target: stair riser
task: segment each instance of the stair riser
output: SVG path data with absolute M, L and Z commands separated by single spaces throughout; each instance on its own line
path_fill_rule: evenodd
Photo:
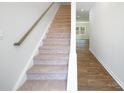
M 62 25 L 66 26 L 67 25 L 71 25 L 71 23 L 69 21 L 68 23 L 64 22 L 52 22 L 54 23 L 50 25 Z M 59 20 L 58 19 L 58 21 L 59 21 Z M 61 21 L 61 20 L 60 19 L 60 21 Z
M 70 15 L 71 12 L 69 11 L 59 11 L 58 14 L 59 16 L 59 14 L 62 15 Z
M 47 39 L 46 41 L 45 39 L 43 43 L 55 43 L 59 44 L 59 43 L 63 44 L 67 44 L 71 41 L 68 40 L 58 39 L 59 40 L 55 39 Z
M 70 35 L 59 35 L 61 36 L 55 35 L 49 35 L 46 37 L 51 38 L 66 38 L 70 39 Z
M 70 32 L 69 34 L 70 30 L 68 32 L 66 31 L 60 31 L 62 30 L 55 31 L 57 30 L 51 31 L 51 29 L 47 35 L 48 36 L 54 36 L 52 35 L 56 36 L 60 35 L 58 36 L 70 36 Z
M 40 64 L 38 65 L 67 65 L 68 61 L 66 60 L 60 60 L 56 61 L 52 60 L 54 61 L 50 60 L 51 61 L 43 60 L 34 60 L 34 64 L 36 65 Z
M 72 25 L 53 25 L 50 27 L 55 28 L 64 28 Z
M 43 74 L 45 73 L 41 74 L 42 73 L 38 74 L 34 73 L 36 74 L 29 74 L 28 72 L 27 77 L 27 79 L 30 80 L 66 80 L 67 78 L 67 74 L 65 73 L 59 73 L 57 74 L 49 73 Z
M 50 26 L 53 27 L 49 29 L 54 32 L 54 30 L 66 32 L 70 32 L 71 28 L 68 28 L 68 26 L 72 26 L 70 25 L 67 26 L 67 25 L 63 27 L 64 26 L 58 25 L 56 26 L 62 26 L 60 27 L 56 27 Z
M 67 31 L 71 29 L 71 28 L 66 27 L 64 28 L 50 28 L 48 29 L 57 30 L 63 30 Z M 63 23 L 64 25 L 64 22 Z
M 54 18 L 59 19 L 61 18 L 64 19 L 71 19 L 71 17 L 69 16 L 58 16 Z
M 58 13 L 57 16 L 72 16 L 70 14 L 66 13 L 60 14 L 62 13 Z
M 55 19 L 54 18 L 53 23 L 62 22 L 67 23 L 71 23 L 71 19 L 63 19 L 65 20 L 59 19 L 60 20 Z
M 58 22 L 65 23 L 69 22 L 70 24 L 71 20 L 53 20 L 53 24 L 54 23 Z
M 51 27 L 64 27 L 62 26 L 66 27 L 71 26 L 71 24 L 52 24 Z
M 70 24 L 70 20 L 54 20 L 54 24 L 55 22 L 56 24 L 61 22 L 63 24 L 69 22 Z
M 64 46 L 71 44 L 68 42 L 44 42 L 45 45 L 66 45 Z
M 65 46 L 69 45 L 69 42 L 65 41 L 67 42 L 61 41 L 46 41 L 48 42 L 44 42 L 44 44 L 49 46 L 50 45 L 54 45 L 52 46 L 59 45 L 63 45 L 61 46 L 65 45 Z
M 60 5 L 59 11 L 57 13 L 60 11 L 66 11 L 66 10 L 70 11 L 71 10 L 71 6 L 63 6 L 61 7 Z
M 60 34 L 66 35 L 66 33 L 69 37 L 71 30 L 72 29 L 50 29 L 48 35 L 52 35 L 56 34 L 55 35 L 59 34 L 62 35 Z
M 65 18 L 59 19 L 61 18 L 57 18 L 53 20 L 67 20 L 65 21 L 70 20 L 71 22 L 71 18 Z
M 57 18 L 53 20 L 63 20 L 61 19 L 66 20 L 70 20 L 71 22 L 71 17 L 67 16 L 62 16 L 64 17 L 57 16 L 59 17 L 55 17 Z M 67 24 L 71 23 L 69 22 L 67 23 L 65 24 Z M 61 24 L 60 22 L 59 24 Z M 54 25 L 54 22 L 53 23 Z
M 53 60 L 64 60 L 62 59 L 67 60 L 68 60 L 68 57 L 58 57 L 46 56 L 42 56 L 40 57 L 36 57 L 33 59 L 44 60 L 50 60 L 48 61 Z
M 65 50 L 69 50 L 69 47 L 58 47 L 54 46 L 56 47 L 52 46 L 44 46 L 39 49 L 41 49 L 45 50 L 43 49 L 48 50 L 57 50 L 55 49 L 60 50 L 62 50 L 60 51 L 67 49 Z
M 57 42 L 55 43 L 60 42 L 67 43 L 68 42 L 69 44 L 69 39 L 67 38 L 62 38 L 64 39 L 58 38 L 48 38 L 42 41 L 45 42 Z
M 68 54 L 69 52 L 69 50 L 39 50 L 39 54 L 40 53 L 53 54 L 55 53 L 58 54 L 56 53 L 61 54 Z
M 54 35 L 48 35 L 47 38 L 49 38 L 53 39 L 58 38 L 63 39 L 64 38 L 69 40 L 70 39 L 70 35 L 61 35 L 58 34 Z
M 55 20 L 57 18 L 61 19 L 62 18 L 70 18 L 72 17 L 68 15 L 70 14 L 66 15 L 63 15 L 65 16 L 59 15 L 60 16 L 55 16 Z
M 55 30 L 51 31 L 53 30 L 49 30 L 49 33 L 47 34 L 48 36 L 51 35 L 49 36 L 55 35 L 53 36 L 57 35 L 66 36 L 70 36 L 71 29 L 70 31 L 70 29 L 66 30 L 53 29 Z
M 71 19 L 70 19 L 66 20 L 68 19 L 64 20 L 60 19 L 59 20 L 55 19 L 54 18 L 53 23 L 60 22 L 71 23 Z

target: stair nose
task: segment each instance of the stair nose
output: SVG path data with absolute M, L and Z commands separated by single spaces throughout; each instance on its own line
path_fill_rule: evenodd
M 34 65 L 33 67 L 28 70 L 27 75 L 27 79 L 30 80 L 50 80 L 48 79 L 53 80 L 65 80 L 67 77 L 67 65 L 56 66 L 54 65 Z

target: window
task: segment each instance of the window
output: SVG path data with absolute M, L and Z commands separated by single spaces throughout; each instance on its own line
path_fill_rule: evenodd
M 81 35 L 86 33 L 86 27 L 76 27 L 76 34 Z
M 79 27 L 76 27 L 76 34 L 79 34 Z
M 85 29 L 86 31 L 85 27 L 80 27 L 80 34 L 85 34 Z

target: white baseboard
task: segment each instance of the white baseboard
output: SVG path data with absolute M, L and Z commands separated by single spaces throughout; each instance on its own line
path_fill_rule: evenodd
M 33 59 L 32 61 L 33 58 L 36 53 L 35 51 L 34 51 L 32 56 L 30 57 L 29 62 L 28 60 L 26 67 L 25 65 L 24 69 L 21 74 L 16 84 L 12 90 L 14 91 L 18 89 L 26 80 L 27 79 L 26 75 L 26 71 L 33 65 Z
M 33 52 L 26 65 L 24 68 L 24 69 L 20 75 L 19 80 L 18 78 L 17 82 L 12 90 L 15 91 L 25 82 L 27 78 L 26 75 L 27 70 L 31 67 L 32 67 L 33 63 L 33 60 L 34 56 L 38 54 L 39 52 L 39 47 L 43 45 L 43 39 L 46 38 L 46 34 L 47 34 L 49 30 L 48 30 L 54 18 L 55 17 L 53 17 L 48 24 L 43 34 L 40 39 L 38 45 L 37 43 L 36 47 Z M 56 9 L 54 15 L 55 15 L 58 9 Z M 58 7 L 59 9 L 59 4 Z
M 89 49 L 91 52 L 102 65 L 113 78 L 121 87 L 124 91 L 124 84 L 114 73 L 110 68 L 109 70 L 109 67 L 107 65 L 103 64 L 105 62 L 101 62 L 103 61 L 95 55 L 97 54 L 93 53 L 95 52 L 91 50 L 93 49 Z

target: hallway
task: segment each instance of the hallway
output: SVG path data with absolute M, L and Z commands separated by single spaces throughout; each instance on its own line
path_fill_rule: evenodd
M 78 68 L 78 90 L 80 91 L 84 91 L 82 90 L 87 91 L 87 90 L 92 91 L 90 90 L 98 91 L 118 91 L 122 90 L 119 86 L 112 78 L 102 66 L 97 60 L 91 53 L 89 50 L 88 40 L 84 40 L 78 39 L 77 42 L 77 52 Z

